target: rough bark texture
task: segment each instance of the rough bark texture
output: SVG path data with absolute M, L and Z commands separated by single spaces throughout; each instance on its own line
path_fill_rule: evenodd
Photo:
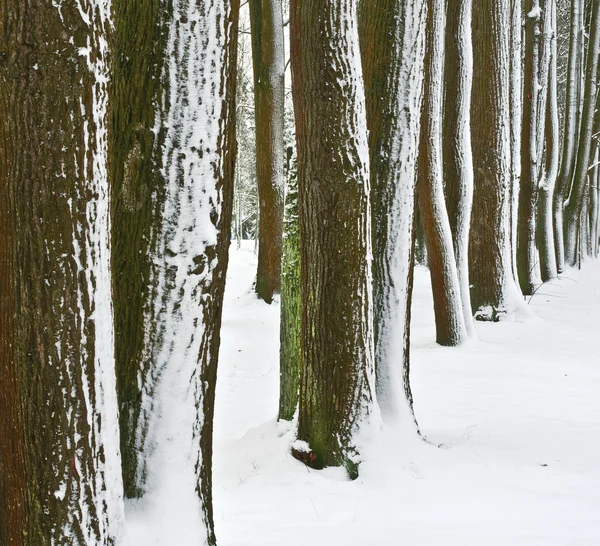
M 298 213 L 298 195 L 297 160 L 295 155 L 291 154 L 290 163 L 288 168 L 284 226 L 283 253 L 281 287 L 280 355 L 280 380 L 279 419 L 292 420 L 298 404 L 298 396 L 301 365 L 301 311 L 300 232 Z
M 572 266 L 576 265 L 581 250 L 585 251 L 585 246 L 583 250 L 578 243 L 580 239 L 579 235 L 582 225 L 582 220 L 586 217 L 582 213 L 587 193 L 588 171 L 591 162 L 592 152 L 592 131 L 594 123 L 594 115 L 596 104 L 598 71 L 600 48 L 600 2 L 594 2 L 587 58 L 586 79 L 581 120 L 581 128 L 575 173 L 573 179 L 573 183 L 565 209 L 565 262 Z
M 371 274 L 370 193 L 366 120 L 357 26 L 357 0 L 292 0 L 290 10 L 292 75 L 298 156 L 299 207 L 301 238 L 302 330 L 302 371 L 300 383 L 298 438 L 308 444 L 308 449 L 294 449 L 295 456 L 315 467 L 344 465 L 352 478 L 357 475 L 354 435 L 357 429 L 368 417 L 372 403 L 373 348 Z
M 471 143 L 470 109 L 473 68 L 471 26 L 472 0 L 461 0 L 458 5 L 448 5 L 445 50 L 444 84 L 445 88 L 442 148 L 443 150 L 444 192 L 457 268 L 465 325 L 469 335 L 475 334 L 472 316 L 469 285 L 468 262 L 468 245 L 473 193 L 473 163 Z
M 578 61 L 581 0 L 571 0 L 571 25 L 569 41 L 569 52 L 567 76 L 565 115 L 564 116 L 563 143 L 561 153 L 560 170 L 557 180 L 553 206 L 554 228 L 554 236 L 556 251 L 557 269 L 560 274 L 563 270 L 565 254 L 563 224 L 563 209 L 566 196 L 569 192 L 575 166 L 575 155 L 578 99 L 579 79 Z
M 117 310 L 119 384 L 125 464 L 123 468 L 129 496 L 147 495 L 147 502 L 169 509 L 162 499 L 185 494 L 197 505 L 197 524 L 204 527 L 206 543 L 215 544 L 211 488 L 213 415 L 222 307 L 230 240 L 235 156 L 235 103 L 238 0 L 210 0 L 199 4 L 190 0 L 140 4 L 118 3 L 115 44 L 120 57 L 114 68 L 111 150 L 111 171 L 118 201 L 112 209 L 115 268 L 113 272 Z M 142 20 L 135 34 L 131 27 L 138 18 Z M 152 491 L 146 491 L 146 480 L 154 482 Z M 183 486 L 173 476 L 183 476 Z
M 284 110 L 284 54 L 282 13 L 281 0 L 250 0 L 250 20 L 251 26 L 254 81 L 256 143 L 256 168 L 259 202 L 259 241 L 256 291 L 259 297 L 270 304 L 274 294 L 280 292 L 283 220 L 284 207 L 283 198 L 284 175 L 283 138 Z
M 109 143 L 109 159 L 112 197 L 111 209 L 112 231 L 112 271 L 115 319 L 115 351 L 119 408 L 123 483 L 126 497 L 138 497 L 143 491 L 137 486 L 138 454 L 135 440 L 139 425 L 141 388 L 139 377 L 145 343 L 146 315 L 150 304 L 152 264 L 152 257 L 156 251 L 160 204 L 164 202 L 164 180 L 160 171 L 160 147 L 164 142 L 164 134 L 154 133 L 158 106 L 160 102 L 164 50 L 166 46 L 166 9 L 163 1 L 133 2 L 126 0 L 113 0 L 114 22 L 111 46 L 113 61 L 110 94 L 111 121 Z
M 0 262 L 0 545 L 112 544 L 122 515 L 122 489 L 119 470 L 117 406 L 112 395 L 115 390 L 112 318 L 109 269 L 108 181 L 104 167 L 106 156 L 106 100 L 108 7 L 107 3 L 63 1 L 60 5 L 5 0 L 0 6 Z
M 476 318 L 483 320 L 497 320 L 501 314 L 507 311 L 507 289 L 509 284 L 510 266 L 508 219 L 507 189 L 511 179 L 510 163 L 509 72 L 509 0 L 480 0 L 473 3 L 473 20 L 478 22 L 473 28 L 474 74 L 472 100 L 472 138 L 474 169 L 474 193 L 469 250 L 469 271 L 472 288 L 471 299 Z
M 440 345 L 455 346 L 464 341 L 467 335 L 461 301 L 457 270 L 450 225 L 443 192 L 442 149 L 441 131 L 444 64 L 445 8 L 443 0 L 428 0 L 427 39 L 425 62 L 425 86 L 420 138 L 418 199 L 425 235 L 433 295 L 436 330 L 436 340 Z
M 517 240 L 517 267 L 519 284 L 524 295 L 531 295 L 535 288 L 534 278 L 536 259 L 535 230 L 535 218 L 538 179 L 537 126 L 538 80 L 540 18 L 539 0 L 527 0 L 526 5 L 525 28 L 525 50 L 523 104 L 523 111 L 521 133 L 521 170 L 518 209 Z
M 539 190 L 537 230 L 537 242 L 539 253 L 541 280 L 545 282 L 557 276 L 556 255 L 555 251 L 552 209 L 554 191 L 558 172 L 559 150 L 559 127 L 557 93 L 557 47 L 556 24 L 556 0 L 547 0 L 546 5 L 550 13 L 550 60 L 547 89 L 545 135 L 546 146 L 545 157 L 545 165 L 540 176 L 541 180 Z
M 396 416 L 400 408 L 408 414 L 407 421 L 412 421 L 412 397 L 409 380 L 409 355 L 411 282 L 414 240 L 416 175 L 423 89 L 423 68 L 425 45 L 426 4 L 424 0 L 401 2 L 394 0 L 362 0 L 359 15 L 361 50 L 366 98 L 371 173 L 372 205 L 374 324 L 377 397 L 384 418 L 390 420 Z M 403 392 L 395 393 L 395 385 L 401 385 Z

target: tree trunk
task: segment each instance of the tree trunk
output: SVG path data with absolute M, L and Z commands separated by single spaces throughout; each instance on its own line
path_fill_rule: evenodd
M 578 253 L 582 250 L 578 244 L 579 238 L 578 234 L 584 217 L 582 213 L 588 178 L 588 171 L 592 154 L 592 131 L 594 123 L 594 114 L 596 105 L 598 69 L 600 50 L 600 2 L 594 2 L 587 59 L 586 81 L 576 168 L 568 201 L 565 207 L 565 261 L 573 267 L 577 261 Z
M 140 400 L 142 389 L 139 379 L 145 347 L 152 293 L 153 258 L 157 250 L 157 226 L 160 221 L 160 207 L 165 197 L 164 181 L 160 171 L 160 135 L 155 132 L 156 117 L 159 113 L 161 76 L 168 29 L 166 23 L 167 15 L 162 1 L 134 2 L 127 0 L 113 0 L 114 22 L 111 45 L 113 59 L 110 92 L 109 172 L 113 199 L 111 203 L 112 238 L 112 279 L 115 320 L 115 350 L 120 423 L 120 441 L 124 488 L 126 497 L 138 497 L 143 492 L 136 483 L 138 472 L 138 450 L 136 444 L 138 427 L 145 428 L 140 421 Z
M 107 41 L 110 14 L 101 0 L 84 4 L 66 1 L 57 6 L 47 1 L 29 7 L 15 0 L 0 3 L 0 225 L 0 493 L 0 543 L 4 545 L 83 544 L 114 544 L 123 513 L 115 382 L 109 246 L 110 230 L 108 212 L 109 187 L 106 173 Z
M 282 254 L 284 168 L 283 145 L 284 101 L 284 57 L 283 26 L 281 0 L 250 0 L 250 21 L 251 25 L 254 81 L 256 144 L 256 166 L 260 213 L 259 218 L 259 241 L 256 289 L 258 297 L 271 304 L 274 295 L 280 291 L 281 264 Z
M 497 320 L 510 309 L 511 277 L 508 221 L 510 204 L 507 199 L 511 173 L 509 99 L 509 39 L 510 35 L 509 0 L 479 0 L 473 3 L 473 20 L 478 22 L 473 27 L 474 72 L 472 102 L 472 139 L 474 166 L 474 193 L 469 250 L 469 273 L 472 286 L 471 299 L 476 318 L 480 320 Z
M 538 179 L 537 134 L 538 71 L 539 58 L 540 12 L 539 0 L 527 0 L 526 4 L 525 31 L 525 48 L 523 110 L 521 133 L 521 173 L 518 209 L 517 240 L 517 267 L 519 284 L 524 295 L 531 295 L 535 288 L 534 272 L 536 261 L 535 228 L 535 217 Z
M 369 417 L 373 400 L 373 359 L 371 245 L 369 164 L 365 107 L 357 28 L 357 0 L 291 0 L 291 38 L 292 84 L 296 122 L 301 244 L 302 327 L 302 371 L 300 382 L 298 438 L 307 444 L 296 444 L 294 455 L 314 467 L 344 465 L 352 478 L 357 476 L 355 432 Z
M 443 132 L 444 190 L 456 261 L 465 326 L 469 335 L 475 335 L 470 297 L 468 266 L 468 246 L 473 194 L 473 160 L 472 156 L 470 111 L 473 71 L 471 26 L 472 0 L 461 0 L 457 5 L 447 6 L 447 18 L 444 84 L 445 86 Z
M 563 224 L 563 212 L 565 197 L 570 189 L 575 163 L 575 148 L 578 100 L 579 78 L 578 61 L 580 16 L 581 0 L 571 0 L 571 24 L 569 44 L 568 76 L 566 93 L 565 120 L 563 134 L 563 142 L 559 174 L 557 180 L 553 206 L 554 228 L 554 236 L 556 248 L 557 269 L 559 273 L 563 272 L 565 255 Z
M 547 9 L 551 11 L 551 30 L 552 36 L 551 40 L 550 63 L 548 81 L 548 96 L 545 114 L 547 119 L 545 125 L 546 150 L 545 155 L 545 168 L 540 177 L 537 230 L 538 234 L 537 241 L 539 252 L 541 278 L 544 283 L 557 276 L 557 266 L 554 239 L 552 208 L 554 190 L 558 171 L 559 149 L 559 129 L 557 91 L 557 18 L 556 0 L 547 0 Z
M 297 159 L 290 146 L 289 163 L 287 178 L 288 182 L 285 207 L 281 293 L 280 350 L 280 380 L 279 419 L 291 421 L 298 405 L 298 396 L 301 367 L 301 311 L 300 234 L 300 229 L 298 215 L 298 194 Z
M 424 0 L 401 2 L 394 0 L 362 0 L 359 15 L 362 61 L 365 86 L 371 173 L 375 360 L 377 398 L 384 418 L 388 421 L 396 417 L 405 418 L 408 423 L 414 423 L 409 376 L 410 305 L 415 215 L 415 190 L 424 75 L 425 29 L 427 10 Z M 395 392 L 395 385 L 402 386 L 402 393 Z
M 433 295 L 436 330 L 436 340 L 440 345 L 455 346 L 463 342 L 467 335 L 461 303 L 460 289 L 449 221 L 443 192 L 442 167 L 441 132 L 444 62 L 445 13 L 443 0 L 428 0 L 427 41 L 425 60 L 425 80 L 419 155 L 419 171 L 418 199 L 425 235 Z
M 215 544 L 211 494 L 213 414 L 222 307 L 231 230 L 235 156 L 235 100 L 238 0 L 210 0 L 201 4 L 187 0 L 175 0 L 163 10 L 163 4 L 144 4 L 144 8 L 120 0 L 116 5 L 115 45 L 119 59 L 114 67 L 111 166 L 116 195 L 121 198 L 113 209 L 115 269 L 113 275 L 117 307 L 122 314 L 117 345 L 124 453 L 128 453 L 124 470 L 130 496 L 146 495 L 145 502 L 174 522 L 187 518 L 209 544 Z M 179 507 L 167 501 L 175 495 L 190 499 L 188 514 L 171 513 Z M 174 530 L 166 528 L 158 541 L 168 540 Z M 137 35 L 128 26 L 139 19 Z M 152 491 L 146 491 L 146 482 L 153 482 Z M 140 293 L 130 293 L 141 283 Z

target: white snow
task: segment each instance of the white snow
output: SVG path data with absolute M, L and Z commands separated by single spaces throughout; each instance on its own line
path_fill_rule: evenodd
M 416 415 L 429 444 L 412 436 L 410 432 L 386 427 L 368 442 L 358 480 L 350 483 L 341 469 L 310 470 L 288 454 L 295 437 L 290 423 L 277 423 L 279 307 L 258 302 L 251 289 L 256 263 L 250 241 L 237 250 L 232 247 L 226 294 L 215 419 L 214 488 L 216 534 L 220 546 L 372 545 L 540 545 L 597 544 L 600 536 L 600 395 L 600 337 L 597 332 L 600 321 L 600 263 L 587 262 L 585 271 L 569 271 L 562 279 L 541 287 L 531 302 L 532 315 L 523 320 L 476 324 L 478 339 L 458 348 L 443 348 L 436 345 L 428 270 L 418 266 L 415 273 L 411 362 Z

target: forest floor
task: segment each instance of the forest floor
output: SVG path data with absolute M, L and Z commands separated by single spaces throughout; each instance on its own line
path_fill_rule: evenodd
M 220 546 L 292 546 L 503 545 L 600 545 L 600 262 L 585 263 L 582 271 L 568 271 L 563 278 L 542 287 L 529 304 L 531 312 L 497 324 L 477 323 L 478 340 L 456 349 L 436 346 L 428 270 L 419 266 L 416 270 L 412 328 L 412 382 L 416 415 L 426 442 L 387 427 L 366 447 L 358 480 L 348 482 L 342 469 L 310 470 L 289 455 L 294 436 L 288 424 L 277 424 L 278 378 L 279 307 L 258 302 L 251 289 L 257 261 L 250 245 L 237 250 L 233 243 L 226 291 L 215 420 L 214 491 L 216 532 Z

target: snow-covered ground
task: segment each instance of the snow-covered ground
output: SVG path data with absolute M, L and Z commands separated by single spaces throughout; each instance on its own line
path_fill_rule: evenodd
M 600 262 L 586 263 L 583 271 L 570 271 L 561 279 L 541 288 L 530 303 L 532 315 L 509 322 L 477 325 L 478 340 L 458 349 L 442 348 L 434 344 L 434 324 L 428 272 L 423 268 L 416 269 L 412 339 L 412 382 L 417 418 L 428 443 L 387 427 L 366 448 L 358 479 L 350 483 L 341 469 L 310 470 L 289 455 L 294 432 L 277 422 L 279 307 L 258 302 L 251 291 L 256 262 L 251 245 L 238 250 L 232 247 L 225 302 L 215 421 L 214 486 L 216 535 L 220 546 L 290 546 L 503 545 L 600 545 Z

